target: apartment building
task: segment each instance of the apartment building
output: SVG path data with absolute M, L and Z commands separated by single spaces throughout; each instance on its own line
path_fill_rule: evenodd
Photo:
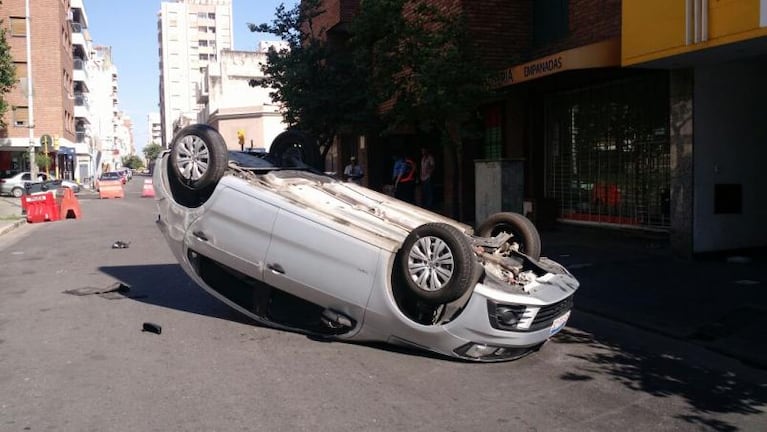
M 738 2 L 614 0 L 546 0 L 506 1 L 430 0 L 444 10 L 461 11 L 467 19 L 473 44 L 485 65 L 498 71 L 492 99 L 479 101 L 484 132 L 481 139 L 464 141 L 460 162 L 464 180 L 459 191 L 445 187 L 441 195 L 448 202 L 463 193 L 463 220 L 475 223 L 487 211 L 507 210 L 527 213 L 541 228 L 556 222 L 608 228 L 628 228 L 668 234 L 674 251 L 680 255 L 767 246 L 767 233 L 758 222 L 767 212 L 767 201 L 763 199 L 765 177 L 759 176 L 756 161 L 764 160 L 767 129 L 763 127 L 767 69 L 767 0 L 743 0 Z M 360 4 L 359 0 L 326 0 L 319 27 L 327 29 L 327 38 L 335 43 L 344 42 L 347 26 Z M 340 142 L 358 146 L 351 151 L 364 154 L 369 161 L 389 160 L 389 144 L 383 140 L 341 137 Z M 381 187 L 387 180 L 387 172 L 369 167 L 371 185 Z M 505 186 L 492 196 L 487 195 L 487 178 Z M 429 137 L 395 138 L 417 146 Z M 454 173 L 447 162 L 442 183 L 447 185 Z
M 153 143 L 158 144 L 162 143 L 162 130 L 160 112 L 152 112 L 147 115 L 147 120 L 149 135 L 149 143 Z
M 188 124 L 195 123 L 202 107 L 197 100 L 197 90 L 202 84 L 204 73 L 209 63 L 217 61 L 220 51 L 233 48 L 232 13 L 231 0 L 178 0 L 162 2 L 158 17 L 159 66 L 160 70 L 160 111 L 163 134 L 162 144 L 167 147 L 175 131 Z
M 272 89 L 250 86 L 248 81 L 263 78 L 261 67 L 266 61 L 266 53 L 270 47 L 275 46 L 276 42 L 261 41 L 258 51 L 242 51 L 222 50 L 217 61 L 209 64 L 203 79 L 202 86 L 198 88 L 197 99 L 202 108 L 198 115 L 198 122 L 211 125 L 219 131 L 233 150 L 242 150 L 248 148 L 256 148 L 268 150 L 272 141 L 287 128 L 279 106 L 273 103 L 269 94 Z
M 58 167 L 54 164 L 58 158 L 57 147 L 74 148 L 76 140 L 75 117 L 75 103 L 73 95 L 73 51 L 70 0 L 54 0 L 46 2 L 29 2 L 29 13 L 34 19 L 30 20 L 30 28 L 27 34 L 27 13 L 24 0 L 4 0 L 0 6 L 0 14 L 17 71 L 18 83 L 15 89 L 5 96 L 10 108 L 5 115 L 6 128 L 0 131 L 0 172 L 30 170 L 29 155 L 30 146 L 34 146 L 35 153 L 48 153 L 53 165 L 48 168 L 55 171 Z M 46 147 L 40 143 L 43 136 L 51 137 L 52 144 Z M 31 101 L 28 96 L 29 81 L 33 84 Z M 31 44 L 31 57 L 27 57 L 27 43 Z

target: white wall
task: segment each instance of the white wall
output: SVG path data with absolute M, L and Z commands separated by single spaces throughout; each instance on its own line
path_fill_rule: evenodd
M 767 59 L 763 59 L 701 67 L 695 69 L 694 106 L 694 178 L 695 186 L 693 226 L 694 252 L 701 252 L 767 246 L 767 174 L 767 76 Z M 742 214 L 714 214 L 714 184 L 742 184 Z

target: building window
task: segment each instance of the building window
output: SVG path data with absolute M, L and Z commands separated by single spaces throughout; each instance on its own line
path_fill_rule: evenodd
M 14 126 L 19 127 L 27 127 L 29 120 L 29 111 L 27 106 L 15 106 L 12 108 L 13 114 L 13 118 Z
M 215 13 L 208 13 L 208 18 L 211 19 L 215 19 L 216 17 Z
M 209 58 L 208 54 L 207 54 L 201 53 L 203 54 L 199 54 L 199 60 L 203 60 L 207 61 Z
M 502 111 L 500 107 L 496 106 L 487 108 L 484 115 L 484 127 L 485 131 L 484 136 L 484 158 L 489 159 L 500 159 L 502 156 Z
M 534 6 L 534 43 L 539 44 L 555 41 L 567 35 L 569 28 L 569 8 L 568 6 L 569 0 L 537 0 L 533 2 Z
M 208 41 L 206 40 L 199 40 L 198 43 L 200 47 L 207 47 L 208 45 Z
M 24 17 L 10 17 L 10 32 L 11 36 L 26 36 L 26 21 Z
M 25 86 L 27 79 L 27 62 L 13 62 L 16 70 L 16 77 L 20 86 Z

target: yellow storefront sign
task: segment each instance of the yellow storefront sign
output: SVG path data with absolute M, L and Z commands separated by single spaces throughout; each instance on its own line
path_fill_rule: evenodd
M 570 70 L 620 66 L 620 42 L 618 38 L 612 39 L 572 49 L 564 51 L 534 60 L 523 64 L 512 66 L 502 71 L 492 87 L 499 88 Z

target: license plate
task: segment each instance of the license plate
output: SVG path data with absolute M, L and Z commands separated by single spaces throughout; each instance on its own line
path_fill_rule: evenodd
M 570 310 L 568 312 L 554 320 L 550 329 L 550 336 L 554 335 L 564 328 L 567 321 L 570 315 Z

